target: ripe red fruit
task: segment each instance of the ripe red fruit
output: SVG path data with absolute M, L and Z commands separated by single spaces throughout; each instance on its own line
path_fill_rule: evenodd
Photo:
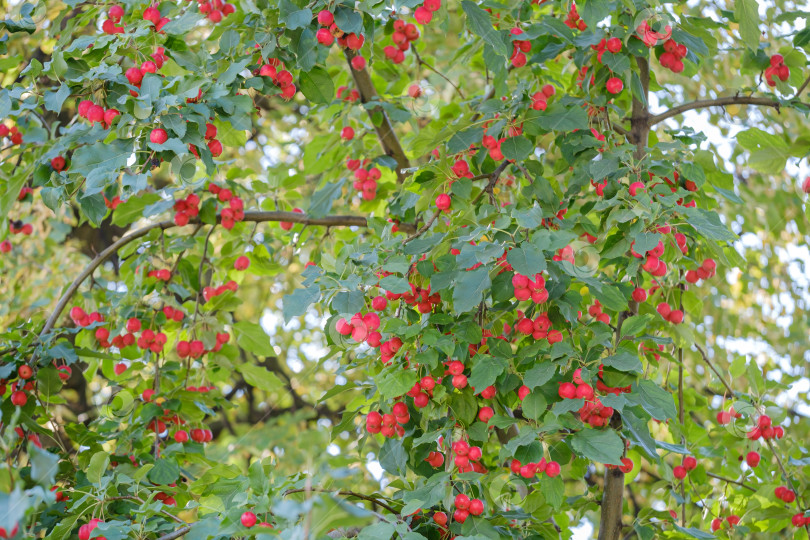
M 620 93 L 623 89 L 623 81 L 617 77 L 613 77 L 607 80 L 606 87 L 607 91 L 612 94 L 616 94 Z
M 140 320 L 136 318 L 129 318 L 126 324 L 127 331 L 132 333 L 140 331 L 142 326 Z
M 335 39 L 331 32 L 326 28 L 320 28 L 316 33 L 316 40 L 322 45 L 328 47 L 334 43 Z
M 157 65 L 152 61 L 146 61 L 142 63 L 140 70 L 144 73 L 156 73 L 157 69 Z
M 450 195 L 444 193 L 437 196 L 435 202 L 436 208 L 442 211 L 448 211 L 451 206 L 451 199 Z
M 241 521 L 242 525 L 248 528 L 252 527 L 257 523 L 257 516 L 253 512 L 247 511 L 241 515 Z
M 494 412 L 492 407 L 487 406 L 480 408 L 478 415 L 478 419 L 486 424 L 494 416 Z
M 150 136 L 150 141 L 154 144 L 161 145 L 165 143 L 168 139 L 168 134 L 164 129 L 160 128 L 156 128 L 151 131 Z
M 622 42 L 618 37 L 614 37 L 607 40 L 606 44 L 607 50 L 613 53 L 617 53 L 621 51 L 622 46 Z
M 354 69 L 358 71 L 363 70 L 366 66 L 366 59 L 362 56 L 358 55 L 351 59 L 351 64 Z
M 114 367 L 114 371 L 116 375 L 120 375 L 126 371 L 127 369 L 127 365 L 122 362 L 118 362 L 120 363 L 116 363 Z
M 647 298 L 647 292 L 644 288 L 638 287 L 633 290 L 632 296 L 633 300 L 639 303 L 645 302 Z
M 466 510 L 469 508 L 470 500 L 468 496 L 464 494 L 458 494 L 455 498 L 454 503 L 455 507 L 462 510 Z
M 124 10 L 121 6 L 117 5 L 112 5 L 108 12 L 108 16 L 117 23 L 124 14 Z
M 760 429 L 764 429 L 771 426 L 772 422 L 770 417 L 766 415 L 763 415 L 759 417 L 758 422 L 758 426 Z
M 323 26 L 330 26 L 334 21 L 334 15 L 330 11 L 326 10 L 321 10 L 317 15 L 317 19 L 319 24 Z
M 234 268 L 237 270 L 242 271 L 248 268 L 250 264 L 250 259 L 244 255 L 237 258 L 234 264 Z
M 669 304 L 665 302 L 662 302 L 657 305 L 656 310 L 663 318 L 667 319 L 672 311 Z
M 420 392 L 414 398 L 414 406 L 418 408 L 423 408 L 427 406 L 429 402 L 429 397 L 427 394 Z
M 469 515 L 469 512 L 465 510 L 460 509 L 456 509 L 453 515 L 454 522 L 455 521 L 459 523 L 464 523 Z
M 16 406 L 21 407 L 26 405 L 27 401 L 27 395 L 24 391 L 18 390 L 11 394 L 11 403 Z
M 421 96 L 422 94 L 422 90 L 420 86 L 416 84 L 414 84 L 408 87 L 408 95 L 413 98 L 417 98 Z
M 561 467 L 557 461 L 551 461 L 546 464 L 545 468 L 545 472 L 548 477 L 553 478 L 559 475 L 561 470 Z
M 51 167 L 58 172 L 63 171 L 66 165 L 66 161 L 65 158 L 61 156 L 56 156 L 51 161 Z
M 447 525 L 448 519 L 446 513 L 442 512 L 438 512 L 434 514 L 433 519 L 435 523 L 441 527 L 445 527 Z
M 681 480 L 682 479 L 687 475 L 687 471 L 685 467 L 681 466 L 676 466 L 673 470 L 673 476 L 677 479 Z
M 174 434 L 174 438 L 175 442 L 180 443 L 184 443 L 188 441 L 189 440 L 189 436 L 187 431 L 183 430 L 179 430 Z
M 682 310 L 672 310 L 669 315 L 668 320 L 674 324 L 681 324 L 684 318 L 684 314 Z
M 724 425 L 730 423 L 731 419 L 731 413 L 727 411 L 721 411 L 717 413 L 717 420 L 719 424 Z
M 758 466 L 761 460 L 761 457 L 759 453 L 755 451 L 750 451 L 746 456 L 746 462 L 748 466 L 753 468 Z
M 219 157 L 222 153 L 223 147 L 220 141 L 213 139 L 208 142 L 207 145 L 210 151 L 214 157 Z
M 523 385 L 519 388 L 518 392 L 518 396 L 521 401 L 522 401 L 531 393 L 531 389 L 527 386 Z
M 720 518 L 716 518 L 711 521 L 711 529 L 714 533 L 715 532 L 721 528 L 723 520 Z
M 810 176 L 806 178 L 805 179 L 802 184 L 802 189 L 804 193 L 809 194 L 810 194 Z
M 353 128 L 349 126 L 345 126 L 341 131 L 340 137 L 345 140 L 350 140 L 354 138 L 355 133 Z
M 479 499 L 472 499 L 469 504 L 469 513 L 474 516 L 478 516 L 482 514 L 484 510 L 484 503 Z
M 30 378 L 33 374 L 33 371 L 31 367 L 27 365 L 21 365 L 18 369 L 18 374 L 20 378 L 26 380 Z
M 683 460 L 682 464 L 687 471 L 689 471 L 694 470 L 697 466 L 697 461 L 695 457 L 691 456 L 686 456 Z

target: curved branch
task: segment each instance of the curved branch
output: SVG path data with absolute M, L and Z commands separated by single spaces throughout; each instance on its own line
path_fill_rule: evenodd
M 397 163 L 396 171 L 398 182 L 402 183 L 407 175 L 401 170 L 410 168 L 410 163 L 393 128 L 388 116 L 380 104 L 376 104 L 371 107 L 367 107 L 368 114 L 378 136 L 379 141 L 386 155 L 393 157 Z M 376 89 L 366 68 L 359 70 L 354 69 L 351 64 L 352 59 L 357 55 L 347 47 L 344 52 L 360 96 L 360 101 L 365 104 L 376 101 L 377 95 Z M 373 117 L 379 112 L 381 119 L 378 126 Z
M 789 101 L 784 102 L 771 98 L 748 96 L 727 96 L 713 99 L 698 100 L 680 105 L 672 108 L 660 114 L 649 117 L 649 126 L 657 124 L 667 119 L 681 114 L 688 111 L 718 106 L 737 105 L 755 105 L 775 108 L 778 113 L 783 106 L 789 106 L 793 104 L 809 105 L 801 102 Z
M 336 493 L 343 496 L 359 498 L 359 499 L 374 503 L 383 508 L 396 515 L 397 513 L 395 509 L 386 503 L 382 502 L 381 499 L 374 497 L 346 490 L 331 491 L 326 489 L 312 488 L 307 489 L 302 488 L 300 489 L 292 489 L 284 492 L 284 496 L 299 493 L 315 492 L 320 493 L 329 493 L 331 494 Z
M 178 226 L 172 221 L 168 220 L 152 224 L 133 231 L 119 239 L 97 255 L 72 282 L 61 297 L 53 311 L 47 320 L 39 336 L 41 340 L 52 328 L 72 297 L 84 281 L 105 261 L 124 246 L 156 229 L 166 230 Z M 304 214 L 293 212 L 245 212 L 244 222 L 283 222 L 302 223 L 307 225 L 338 226 L 348 226 L 367 227 L 367 219 L 362 216 L 340 215 L 314 218 Z M 406 232 L 415 231 L 415 226 L 408 224 L 401 224 L 399 229 Z M 200 224 L 198 218 L 189 223 Z

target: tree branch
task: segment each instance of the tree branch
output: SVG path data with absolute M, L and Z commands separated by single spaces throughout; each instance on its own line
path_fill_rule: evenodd
M 742 487 L 751 491 L 756 492 L 756 489 L 743 482 L 735 480 L 719 475 L 713 473 L 709 471 L 706 471 L 707 476 L 723 481 L 727 483 L 731 483 Z
M 728 392 L 730 396 L 734 396 L 734 392 L 730 386 L 725 380 L 717 369 L 714 365 L 708 358 L 706 353 L 696 342 L 694 345 L 700 354 L 705 363 L 706 363 L 715 374 L 724 386 Z
M 105 261 L 124 246 L 144 236 L 157 229 L 164 230 L 176 227 L 174 221 L 167 220 L 152 224 L 130 232 L 116 241 L 97 255 L 82 271 L 67 288 L 49 317 L 39 336 L 40 340 L 53 328 L 58 318 L 82 283 Z M 244 221 L 249 222 L 284 222 L 303 223 L 309 225 L 367 227 L 367 221 L 365 217 L 360 216 L 342 215 L 314 218 L 304 214 L 293 212 L 260 212 L 245 212 Z M 416 230 L 415 226 L 408 224 L 401 224 L 399 229 L 407 232 Z M 199 218 L 189 222 L 195 224 L 200 224 Z
M 792 104 L 799 104 L 810 107 L 810 105 L 798 101 L 783 102 L 772 98 L 748 96 L 727 96 L 713 99 L 698 100 L 680 105 L 672 108 L 660 114 L 651 116 L 649 120 L 650 126 L 655 125 L 667 119 L 681 114 L 688 111 L 718 106 L 737 105 L 755 105 L 775 108 L 778 113 L 783 106 L 789 106 Z M 806 80 L 802 89 L 809 83 Z
M 377 133 L 379 141 L 385 153 L 395 159 L 397 163 L 396 171 L 398 182 L 402 184 L 407 174 L 401 171 L 410 167 L 410 163 L 393 128 L 388 116 L 380 105 L 377 104 L 366 109 Z M 360 99 L 363 104 L 375 101 L 378 96 L 374 85 L 367 69 L 356 70 L 351 65 L 351 60 L 357 55 L 347 47 L 344 51 L 352 75 L 360 95 Z M 373 119 L 374 115 L 379 113 L 381 117 L 378 126 Z

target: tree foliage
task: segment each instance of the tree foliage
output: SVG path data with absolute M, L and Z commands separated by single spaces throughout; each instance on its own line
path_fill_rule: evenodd
M 9 5 L 0 26 L 0 210 L 9 217 L 0 230 L 0 449 L 0 537 L 65 539 L 384 538 L 568 538 L 588 523 L 600 538 L 807 538 L 807 297 L 807 194 L 810 183 L 799 175 L 810 149 L 806 13 L 784 1 L 672 2 L 613 0 L 515 2 L 258 0 L 143 3 L 24 1 Z

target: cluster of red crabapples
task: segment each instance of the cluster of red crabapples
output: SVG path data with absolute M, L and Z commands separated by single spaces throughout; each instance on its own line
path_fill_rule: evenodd
M 530 40 L 523 40 L 515 39 L 513 42 L 513 51 L 510 57 L 511 64 L 516 68 L 519 68 L 525 66 L 527 62 L 527 58 L 525 53 L 530 52 L 532 46 Z M 518 36 L 523 34 L 523 30 L 518 27 L 510 29 L 510 33 L 514 36 Z
M 522 310 L 517 310 L 517 320 L 514 326 L 519 333 L 532 336 L 536 340 L 547 339 L 550 344 L 553 344 L 562 341 L 563 337 L 562 332 L 558 330 L 551 329 L 551 321 L 546 313 L 539 313 L 533 320 L 525 316 Z
M 584 31 L 587 27 L 586 23 L 580 17 L 577 10 L 576 4 L 572 1 L 570 9 L 568 13 L 564 22 L 569 28 Z
M 452 443 L 451 448 L 453 456 L 453 462 L 459 473 L 472 472 L 487 473 L 486 469 L 481 465 L 480 461 L 482 457 L 482 448 L 474 446 L 472 447 L 465 440 L 460 440 Z
M 693 470 L 697 467 L 697 460 L 692 456 L 685 456 L 682 461 L 682 464 L 677 466 L 673 468 L 673 475 L 676 479 L 680 480 L 684 479 L 689 472 Z
M 549 84 L 544 84 L 541 90 L 531 95 L 531 108 L 534 110 L 545 111 L 547 107 L 548 101 L 555 93 L 555 89 L 553 85 Z
M 414 406 L 417 408 L 423 408 L 427 406 L 431 397 L 433 396 L 433 391 L 437 383 L 436 379 L 429 375 L 426 375 L 414 384 L 414 386 L 405 394 L 414 399 Z
M 377 330 L 380 325 L 380 318 L 376 313 L 370 312 L 364 314 L 359 312 L 352 316 L 348 322 L 345 318 L 339 319 L 336 323 L 336 329 L 338 333 L 344 336 L 350 336 L 355 341 L 359 343 L 366 342 L 371 346 L 376 348 L 381 345 L 381 335 Z
M 0 122 L 0 139 L 4 138 L 9 137 L 12 145 L 20 145 L 23 141 L 23 137 L 17 126 L 15 125 L 10 128 L 4 124 L 5 123 Z
M 349 159 L 346 164 L 347 168 L 353 172 L 354 176 L 353 187 L 359 192 L 364 200 L 374 200 L 376 197 L 378 184 L 377 183 L 381 176 L 381 172 L 379 168 L 375 167 L 363 168 L 368 165 L 367 161 L 361 164 L 361 160 Z
M 598 44 L 590 46 L 591 48 L 597 52 L 597 61 L 602 64 L 602 57 L 605 52 L 609 52 L 614 54 L 620 52 L 622 48 L 622 42 L 618 37 L 613 37 L 608 39 L 602 38 Z
M 527 276 L 515 273 L 512 278 L 512 282 L 514 289 L 514 295 L 517 301 L 523 301 L 531 299 L 534 303 L 539 304 L 546 302 L 550 296 L 545 286 L 545 279 L 540 273 L 536 274 L 533 279 Z
M 386 298 L 391 301 L 400 299 L 410 306 L 416 306 L 419 312 L 423 314 L 430 313 L 435 305 L 441 304 L 441 296 L 437 293 L 431 294 L 430 286 L 423 288 L 410 283 L 411 293 L 394 293 L 390 291 L 386 291 Z M 380 274 L 381 278 L 388 274 L 384 272 Z
M 674 73 L 681 73 L 684 68 L 683 60 L 686 56 L 688 52 L 687 48 L 684 44 L 680 44 L 671 39 L 664 42 L 663 47 L 665 52 L 660 55 L 659 62 L 661 66 L 671 70 Z
M 366 429 L 369 433 L 374 434 L 380 433 L 387 438 L 391 438 L 404 435 L 404 425 L 411 419 L 406 406 L 403 402 L 396 402 L 392 409 L 392 413 L 382 414 L 376 411 L 369 412 L 366 417 Z
M 548 461 L 548 463 L 544 457 L 539 462 L 522 464 L 518 459 L 513 459 L 510 463 L 510 468 L 511 472 L 522 477 L 527 479 L 532 478 L 541 473 L 545 473 L 548 477 L 553 478 L 559 475 L 561 468 L 558 462 L 554 461 Z
M 394 45 L 388 45 L 384 47 L 383 51 L 386 57 L 395 64 L 399 64 L 403 62 L 405 58 L 405 51 L 409 50 L 412 42 L 418 41 L 420 34 L 418 28 L 412 23 L 407 23 L 400 19 L 396 19 L 393 24 L 394 32 L 390 35 Z
M 291 72 L 285 69 L 284 65 L 279 59 L 270 58 L 254 72 L 255 76 L 270 77 L 273 84 L 281 90 L 280 96 L 286 100 L 292 99 L 298 89 L 293 82 L 294 78 Z
M 765 440 L 780 439 L 784 437 L 784 429 L 780 426 L 773 426 L 771 418 L 766 415 L 761 415 L 757 421 L 757 425 L 747 432 L 746 437 L 751 440 L 757 440 L 761 438 Z
M 347 34 L 337 26 L 334 20 L 334 14 L 327 10 L 321 10 L 316 17 L 319 24 L 323 26 L 316 33 L 316 40 L 322 45 L 328 47 L 332 46 L 336 39 L 340 48 L 348 48 L 354 51 L 358 51 L 363 46 L 365 39 L 362 34 L 351 33 Z M 357 56 L 352 59 L 352 66 L 357 70 L 362 70 L 365 66 L 365 59 L 361 56 Z
M 216 184 L 211 183 L 208 187 L 209 192 L 217 196 L 218 201 L 222 203 L 228 203 L 228 206 L 223 208 L 220 212 L 221 225 L 228 230 L 232 229 L 235 224 L 244 220 L 244 203 L 242 199 L 234 195 L 230 189 L 221 187 Z
M 109 128 L 116 117 L 120 115 L 120 113 L 117 109 L 111 108 L 107 109 L 88 100 L 82 100 L 78 106 L 78 112 L 79 116 L 88 120 L 91 124 L 98 123 L 102 124 L 105 128 Z
M 694 284 L 701 280 L 709 279 L 715 276 L 716 272 L 716 262 L 710 258 L 705 260 L 704 260 L 700 267 L 695 270 L 688 270 L 685 274 L 685 280 L 690 283 Z
M 595 300 L 593 305 L 589 306 L 588 310 L 588 314 L 595 319 L 606 324 L 610 324 L 610 316 L 602 311 L 602 307 L 599 300 Z
M 775 75 L 780 80 L 784 82 L 787 81 L 790 75 L 790 71 L 788 66 L 784 64 L 784 60 L 783 56 L 779 54 L 776 54 L 770 57 L 770 66 L 766 68 L 764 73 L 767 84 L 772 87 L 776 85 L 774 78 Z
M 454 521 L 461 523 L 465 522 L 469 515 L 478 516 L 484 513 L 484 503 L 479 499 L 470 499 L 466 494 L 458 494 L 454 500 L 455 512 L 454 510 L 453 517 Z

